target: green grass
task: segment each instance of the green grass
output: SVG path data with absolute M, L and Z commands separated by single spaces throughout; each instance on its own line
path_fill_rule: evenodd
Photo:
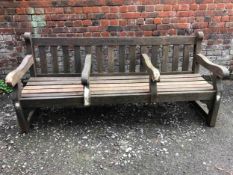
M 9 86 L 6 84 L 5 84 L 4 80 L 0 80 L 0 91 L 2 91 L 6 93 L 10 93 L 13 92 L 13 88 Z

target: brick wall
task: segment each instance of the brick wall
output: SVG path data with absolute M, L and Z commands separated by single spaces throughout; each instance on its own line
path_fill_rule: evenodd
M 39 1 L 33 0 L 11 0 L 5 1 L 1 0 L 0 6 L 0 75 L 4 75 L 21 61 L 24 50 L 22 39 L 22 34 L 27 31 L 35 33 L 45 34 L 57 36 L 105 37 L 112 36 L 139 36 L 180 35 L 188 35 L 192 34 L 197 30 L 203 30 L 205 34 L 205 40 L 203 44 L 203 52 L 213 61 L 230 67 L 230 63 L 233 57 L 233 0 L 43 0 Z

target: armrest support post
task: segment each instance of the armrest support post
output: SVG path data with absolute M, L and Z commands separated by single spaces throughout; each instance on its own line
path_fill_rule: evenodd
M 5 82 L 9 85 L 13 87 L 15 86 L 26 73 L 34 63 L 33 56 L 31 55 L 26 55 L 20 65 L 14 70 L 7 75 L 5 79 Z

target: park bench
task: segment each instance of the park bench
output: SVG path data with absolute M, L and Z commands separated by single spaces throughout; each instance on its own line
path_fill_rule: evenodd
M 13 100 L 17 116 L 17 121 L 22 132 L 28 132 L 30 119 L 34 112 L 37 108 L 54 106 L 52 107 L 103 105 L 131 103 L 150 103 L 163 102 L 184 101 L 193 102 L 200 107 L 199 102 L 203 102 L 207 105 L 208 109 L 205 113 L 207 117 L 207 123 L 210 127 L 215 125 L 217 115 L 220 103 L 222 88 L 222 79 L 229 74 L 227 68 L 210 62 L 201 52 L 201 44 L 204 36 L 202 32 L 197 32 L 195 36 L 166 36 L 144 37 L 134 37 L 86 38 L 35 36 L 25 32 L 26 55 L 19 67 L 7 75 L 6 82 L 10 85 L 16 88 L 16 94 Z M 212 81 L 206 81 L 199 73 L 200 65 L 212 73 Z M 27 82 L 23 87 L 20 80 L 25 74 L 30 69 L 30 77 Z

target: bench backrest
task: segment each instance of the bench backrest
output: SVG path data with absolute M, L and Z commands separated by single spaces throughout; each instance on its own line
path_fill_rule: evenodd
M 93 37 L 89 38 L 54 37 L 46 37 L 32 36 L 27 33 L 25 38 L 27 49 L 27 54 L 32 53 L 35 59 L 36 65 L 35 73 L 39 76 L 73 74 L 80 74 L 82 70 L 85 54 L 90 53 L 92 54 L 92 72 L 96 74 L 123 73 L 145 72 L 141 58 L 141 53 L 147 52 L 151 58 L 155 67 L 159 68 L 162 73 L 167 72 L 179 73 L 180 72 L 194 72 L 193 56 L 195 52 L 199 52 L 201 47 L 201 43 L 203 36 L 176 36 L 142 37 L 132 37 L 122 38 L 118 37 L 98 38 Z

